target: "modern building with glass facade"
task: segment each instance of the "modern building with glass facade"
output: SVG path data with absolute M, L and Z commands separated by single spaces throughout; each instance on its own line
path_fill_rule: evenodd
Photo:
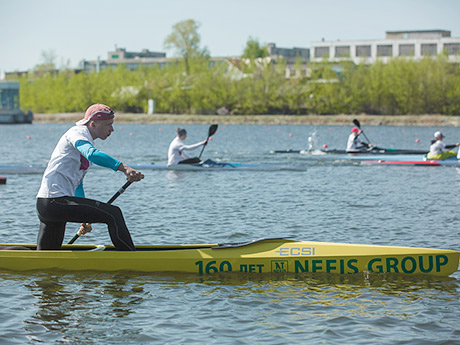
M 310 50 L 307 48 L 301 48 L 297 47 L 291 48 L 283 48 L 277 47 L 275 43 L 267 43 L 267 48 L 269 56 L 275 59 L 277 58 L 281 58 L 287 62 L 287 64 L 295 64 L 298 57 L 302 63 L 306 63 L 310 57 Z
M 107 56 L 107 60 L 103 60 L 99 59 L 92 61 L 83 60 L 81 63 L 81 69 L 88 73 L 101 71 L 109 67 L 116 67 L 121 64 L 124 64 L 128 70 L 137 70 L 141 65 L 146 66 L 163 65 L 167 64 L 169 59 L 166 58 L 166 53 L 162 52 L 151 52 L 145 48 L 140 52 L 130 52 L 123 48 L 116 48 L 115 51 L 108 52 Z

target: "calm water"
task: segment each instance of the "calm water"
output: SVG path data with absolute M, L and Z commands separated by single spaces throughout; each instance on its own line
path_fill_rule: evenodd
M 200 276 L 188 274 L 88 273 L 69 273 L 47 272 L 24 273 L 0 272 L 0 344 L 141 344 L 291 344 L 295 343 L 328 344 L 460 344 L 460 271 L 447 278 L 390 275 L 342 276 L 317 274 L 296 276 L 226 275 Z M 122 208 L 136 244 L 149 244 L 238 242 L 262 237 L 291 236 L 304 240 L 430 247 L 460 250 L 460 171 L 452 167 L 414 167 L 358 165 L 336 159 L 294 154 L 269 154 L 272 149 L 305 149 L 310 144 L 319 149 L 325 143 L 331 148 L 344 148 L 351 126 L 222 126 L 203 153 L 203 157 L 231 161 L 306 165 L 308 171 L 212 171 L 188 172 L 144 171 L 145 179 L 131 186 L 115 203 Z M 42 176 L 38 174 L 16 174 L 7 176 L 8 182 L 0 187 L 0 242 L 34 243 L 39 228 L 35 210 L 35 197 Z M 107 141 L 95 141 L 102 150 L 127 163 L 166 162 L 169 142 L 174 138 L 174 125 L 120 125 Z M 0 164 L 45 165 L 58 139 L 70 124 L 34 124 L 11 126 L 0 125 Z M 408 127 L 364 127 L 369 138 L 378 146 L 419 149 L 427 147 L 436 128 Z M 85 179 L 86 195 L 95 199 L 108 200 L 124 182 L 123 175 L 104 169 L 92 169 Z M 110 242 L 105 226 L 94 226 L 93 232 L 78 242 L 105 244 Z M 188 144 L 206 138 L 208 125 L 188 125 Z M 460 132 L 455 128 L 444 128 L 447 143 L 460 142 Z M 66 242 L 74 235 L 77 226 L 68 224 Z

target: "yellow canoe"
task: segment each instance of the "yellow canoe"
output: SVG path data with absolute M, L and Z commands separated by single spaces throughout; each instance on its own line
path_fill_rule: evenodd
M 148 272 L 187 272 L 201 274 L 210 274 L 219 272 L 270 273 L 288 272 L 293 273 L 312 273 L 319 272 L 337 274 L 351 274 L 366 272 L 409 274 L 421 274 L 447 276 L 458 270 L 460 252 L 452 250 L 388 246 L 301 241 L 273 238 L 241 243 L 225 244 L 147 245 L 136 246 L 137 252 L 123 252 L 114 250 L 113 245 L 64 245 L 62 250 L 36 251 L 36 245 L 0 244 L 4 249 L 13 246 L 20 246 L 26 250 L 12 249 L 0 250 L 0 269 L 16 271 L 60 269 L 74 271 L 92 270 L 101 271 L 118 271 L 122 270 Z

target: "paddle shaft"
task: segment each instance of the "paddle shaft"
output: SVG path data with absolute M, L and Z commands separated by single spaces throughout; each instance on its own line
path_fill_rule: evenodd
M 370 141 L 364 132 L 361 128 L 359 121 L 356 119 L 354 119 L 353 122 L 361 131 L 361 132 L 364 136 L 368 142 L 369 144 L 370 142 Z
M 200 159 L 205 147 L 207 146 L 205 145 L 203 145 L 203 147 L 201 151 L 199 157 L 198 155 L 198 159 Z M 209 135 L 207 139 L 208 141 L 209 137 Z
M 128 181 L 115 193 L 107 203 L 108 204 L 110 204 L 118 198 L 121 194 L 125 192 L 125 190 L 133 183 Z M 79 233 L 77 233 L 68 243 L 68 244 L 72 244 L 80 237 Z
M 206 141 L 210 140 L 209 139 L 217 130 L 218 125 L 216 124 L 214 124 L 209 127 L 208 134 Z M 208 145 L 203 145 L 203 147 L 201 151 L 199 156 L 197 157 L 200 159 L 205 147 Z

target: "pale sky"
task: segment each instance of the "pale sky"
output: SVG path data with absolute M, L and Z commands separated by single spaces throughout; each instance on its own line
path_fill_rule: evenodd
M 173 56 L 173 52 L 164 49 L 163 42 L 172 30 L 172 26 L 182 20 L 193 19 L 201 24 L 199 31 L 202 47 L 206 46 L 213 56 L 240 56 L 249 37 L 253 37 L 263 44 L 272 42 L 283 48 L 302 47 L 309 48 L 311 43 L 323 39 L 327 41 L 343 40 L 384 39 L 386 31 L 443 29 L 451 31 L 453 37 L 460 37 L 460 0 L 235 0 L 76 0 L 0 0 L 0 73 L 27 70 L 42 62 L 41 55 L 43 51 L 53 51 L 57 56 L 58 65 L 70 61 L 70 67 L 78 67 L 80 60 L 96 60 L 99 55 L 105 61 L 108 52 L 117 46 L 132 51 L 146 50 L 166 52 L 168 57 Z

